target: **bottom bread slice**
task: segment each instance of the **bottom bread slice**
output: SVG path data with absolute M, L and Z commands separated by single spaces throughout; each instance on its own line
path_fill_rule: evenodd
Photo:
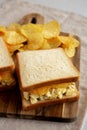
M 22 101 L 22 106 L 23 110 L 29 110 L 37 108 L 42 106 L 42 107 L 44 106 L 45 107 L 49 105 L 52 105 L 60 103 L 68 102 L 72 102 L 78 100 L 80 95 L 78 89 L 77 91 L 76 85 L 73 81 L 72 83 L 64 83 L 56 85 L 46 86 L 42 88 L 38 88 L 38 89 L 27 92 L 25 92 L 21 91 Z

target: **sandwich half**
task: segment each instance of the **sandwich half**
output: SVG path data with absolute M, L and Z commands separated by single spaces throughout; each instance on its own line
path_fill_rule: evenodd
M 28 110 L 31 109 L 36 108 L 39 106 L 44 106 L 56 104 L 61 102 L 61 103 L 69 101 L 74 101 L 79 99 L 79 92 L 78 90 L 75 82 L 79 79 L 80 74 L 76 67 L 74 66 L 72 62 L 67 56 L 62 48 L 56 48 L 58 49 L 43 50 L 29 51 L 21 52 L 17 53 L 17 68 L 16 68 L 19 81 L 20 90 L 22 99 L 22 106 L 24 110 Z
M 14 73 L 15 67 L 13 60 L 10 55 L 6 46 L 2 38 L 0 38 L 0 90 L 5 90 L 11 88 L 13 88 L 15 86 L 16 82 L 14 77 Z

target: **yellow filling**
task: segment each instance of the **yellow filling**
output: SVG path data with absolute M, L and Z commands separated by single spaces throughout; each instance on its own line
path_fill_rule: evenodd
M 14 78 L 12 73 L 8 71 L 4 71 L 6 72 L 0 72 L 0 85 L 7 85 L 7 86 L 11 85 L 11 84 L 16 82 Z
M 56 98 L 63 99 L 61 98 L 65 97 L 69 96 L 67 97 L 71 96 L 70 97 L 72 96 L 76 96 L 77 92 L 76 84 L 73 82 L 69 83 L 56 84 L 52 85 L 43 87 L 42 88 L 38 88 L 28 92 L 25 92 L 23 93 L 24 97 L 25 100 L 29 100 L 31 104 L 37 103 L 39 101 L 47 100 L 54 99 L 58 99 Z

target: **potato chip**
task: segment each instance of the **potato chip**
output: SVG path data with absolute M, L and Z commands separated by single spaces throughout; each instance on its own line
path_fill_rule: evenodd
M 7 30 L 19 32 L 19 31 L 21 27 L 21 25 L 17 23 L 14 23 L 10 24 L 7 28 Z
M 69 57 L 73 57 L 75 54 L 75 50 L 74 46 L 70 45 L 72 46 L 67 47 L 64 49 L 66 53 L 68 56 Z
M 58 38 L 63 45 L 64 43 L 64 46 L 70 46 L 68 45 L 73 44 L 74 47 L 78 47 L 79 45 L 79 41 L 74 38 L 74 37 L 70 35 L 68 36 L 58 36 Z
M 60 46 L 61 44 L 60 39 L 59 41 L 58 37 L 54 37 L 56 38 L 47 39 L 47 41 L 51 47 L 52 48 L 56 48 Z
M 44 39 L 42 47 L 39 49 L 51 49 L 51 47 L 49 43 L 48 44 L 47 39 Z
M 75 48 L 79 46 L 79 41 L 75 39 L 72 35 L 67 36 L 59 35 L 60 33 L 60 26 L 58 22 L 54 20 L 50 22 L 47 22 L 49 23 L 43 25 L 41 24 L 36 24 L 30 23 L 23 25 L 21 25 L 17 23 L 13 23 L 8 26 L 9 27 L 0 26 L 0 36 L 2 36 L 4 40 L 5 41 L 10 53 L 13 55 L 14 54 L 16 50 L 21 51 L 30 50 L 45 49 L 49 49 L 54 48 L 61 47 L 65 50 L 66 54 L 70 57 L 73 57 L 75 54 Z
M 27 39 L 23 36 L 15 31 L 6 31 L 6 32 L 3 38 L 4 38 L 5 42 L 11 45 L 17 45 L 22 43 L 26 41 Z
M 79 42 L 79 41 L 74 38 L 74 37 L 70 35 L 69 38 L 71 39 L 71 43 L 74 47 L 78 47 L 80 43 Z
M 23 44 L 16 45 L 12 46 L 8 44 L 6 44 L 8 49 L 9 49 L 10 52 L 12 52 L 19 49 L 20 48 L 24 46 Z
M 0 36 L 3 36 L 5 34 L 6 30 L 7 29 L 3 26 L 0 26 Z
M 76 40 L 73 36 L 69 35 L 67 38 L 69 39 L 66 41 L 66 45 L 69 46 L 73 46 L 74 48 L 78 46 L 79 46 L 79 41 Z
M 62 42 L 62 46 L 64 49 L 66 53 L 69 57 L 73 57 L 75 54 L 75 48 L 79 46 L 79 41 L 77 41 L 74 37 L 70 35 L 71 36 L 58 36 L 60 41 Z
M 8 44 L 6 44 L 8 49 L 11 54 L 12 55 L 13 55 L 15 51 L 19 50 L 19 49 L 25 45 L 21 44 L 20 44 L 12 46 Z
M 68 36 L 57 36 L 60 42 L 67 45 L 67 42 L 69 38 Z
M 42 26 L 41 25 L 37 25 L 33 24 L 30 23 L 30 24 L 23 25 L 21 29 L 20 30 L 20 31 L 25 37 L 29 39 L 30 35 L 34 33 L 41 33 L 42 31 Z
M 40 33 L 31 33 L 28 39 L 28 49 L 32 50 L 36 50 L 40 48 L 41 48 L 41 47 L 43 43 L 43 39 L 44 41 L 42 34 Z
M 43 34 L 44 38 L 49 39 L 55 37 L 57 37 L 59 35 L 60 31 L 60 26 L 58 22 L 56 21 L 52 21 L 50 22 L 49 22 L 43 26 Z

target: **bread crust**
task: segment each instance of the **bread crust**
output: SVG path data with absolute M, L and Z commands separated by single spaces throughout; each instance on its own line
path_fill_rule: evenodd
M 55 84 L 66 83 L 70 82 L 74 82 L 78 80 L 80 78 L 78 77 L 68 77 L 70 78 L 65 78 L 56 80 L 52 80 L 47 82 L 43 82 L 41 83 L 35 84 L 31 86 L 22 87 L 22 83 L 20 78 L 19 80 L 20 84 L 20 86 L 21 91 L 28 91 L 38 88 L 50 85 Z
M 8 87 L 8 85 L 0 85 L 0 91 L 5 91 L 6 90 L 15 88 L 16 84 L 16 82 L 11 83 Z
M 77 90 L 77 95 L 72 97 L 68 96 L 70 97 L 65 97 L 61 99 L 53 99 L 49 100 L 39 101 L 39 102 L 34 104 L 30 104 L 30 102 L 25 100 L 22 93 L 21 92 L 22 104 L 22 109 L 26 111 L 29 110 L 38 108 L 39 106 L 42 107 L 46 107 L 50 105 L 53 105 L 61 103 L 69 102 L 73 102 L 78 100 L 80 96 L 80 94 Z
M 12 57 L 11 57 L 6 45 L 3 39 L 4 38 L 0 38 L 0 39 L 3 43 L 5 49 L 8 54 L 10 61 L 11 59 L 11 64 L 7 66 L 2 67 L 1 65 L 0 67 L 0 71 L 9 71 L 9 70 L 13 72 L 14 72 L 15 68 L 15 65 L 13 60 Z
M 18 56 L 18 52 L 16 55 L 16 58 L 17 62 L 16 69 L 17 75 L 20 86 L 20 89 L 23 91 L 27 91 L 31 90 L 35 88 L 35 89 L 41 87 L 48 85 L 55 84 L 65 83 L 70 82 L 74 82 L 78 80 L 80 76 L 80 73 L 74 65 L 73 65 L 70 58 L 68 58 L 70 62 L 70 64 L 72 64 L 72 67 L 77 71 L 78 75 L 76 76 L 64 78 L 58 79 L 47 81 L 40 83 L 35 84 L 33 85 L 27 86 L 23 86 L 22 84 L 20 72 L 20 65 Z M 41 51 L 41 50 L 40 49 L 40 51 Z
M 15 69 L 15 65 L 14 64 L 12 65 L 0 68 L 0 72 L 6 71 L 10 71 L 14 73 Z
M 21 91 L 22 82 L 21 81 L 21 77 L 20 79 L 21 75 L 20 77 L 19 65 L 18 54 L 16 54 L 16 72 L 19 85 L 20 91 Z

